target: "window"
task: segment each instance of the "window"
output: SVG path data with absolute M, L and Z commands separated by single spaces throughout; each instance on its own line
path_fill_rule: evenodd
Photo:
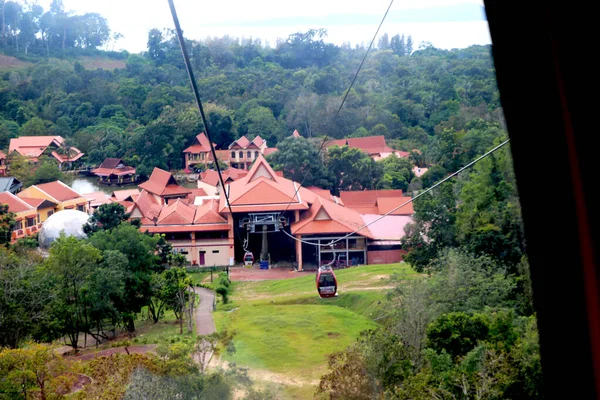
M 239 154 L 239 158 L 243 158 L 243 151 L 239 151 L 238 156 Z
M 22 221 L 20 220 L 18 221 L 17 221 L 15 225 L 14 230 L 19 230 L 23 229 Z
M 77 208 L 78 211 L 85 212 L 85 206 L 83 205 L 78 205 Z
M 217 254 L 221 251 L 217 250 L 213 250 L 212 252 L 213 254 Z
M 236 158 L 236 154 L 233 150 L 233 152 L 231 152 L 231 157 L 235 159 Z
M 252 158 L 252 153 L 253 152 L 249 151 L 247 153 L 247 158 L 250 158 L 248 159 Z
M 255 151 L 255 158 L 258 158 L 259 154 L 259 152 L 257 151 Z
M 52 214 L 53 216 L 54 210 L 50 210 L 49 212 L 48 210 L 47 217 L 50 217 Z
M 36 225 L 36 218 L 34 217 L 27 217 L 26 220 L 26 227 L 30 227 Z
M 200 156 L 201 160 L 204 160 L 205 159 L 205 155 L 203 152 Z

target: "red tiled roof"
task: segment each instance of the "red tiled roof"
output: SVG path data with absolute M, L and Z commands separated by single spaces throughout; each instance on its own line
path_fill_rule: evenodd
M 153 195 L 148 192 L 143 190 L 138 196 L 132 209 L 137 207 L 142 215 L 150 220 L 154 220 L 159 215 L 161 207 L 158 205 L 156 200 Z
M 89 202 L 90 200 L 90 206 L 95 207 L 105 204 L 109 203 L 110 199 L 108 195 L 103 192 L 91 192 L 93 193 L 88 193 L 83 195 Z
M 21 137 L 10 139 L 9 149 L 9 153 L 16 151 L 20 154 L 26 156 L 39 157 L 48 146 L 53 143 L 58 147 L 65 140 L 59 136 L 23 136 Z
M 241 178 L 246 176 L 248 173 L 248 171 L 232 167 L 229 167 L 228 169 L 223 172 L 227 175 L 227 176 L 233 180 L 237 180 Z
M 332 201 L 337 204 L 339 204 L 344 205 L 344 204 L 341 199 L 335 196 L 333 196 L 329 190 L 320 188 L 313 186 L 305 188 L 308 190 L 327 200 Z M 309 202 L 313 202 L 311 201 L 309 200 Z
M 412 217 L 409 216 L 393 215 L 386 216 L 375 222 L 381 215 L 362 215 L 362 218 L 365 224 L 370 224 L 369 228 L 374 240 L 394 240 L 398 241 L 403 237 L 405 233 L 404 229 L 406 225 L 413 222 Z
M 347 145 L 352 148 L 356 148 L 368 154 L 391 153 L 395 151 L 386 145 L 385 138 L 384 136 L 370 136 L 368 137 L 352 138 L 333 140 L 331 140 L 326 143 L 326 147 L 337 146 L 342 146 Z
M 195 198 L 198 197 L 207 196 L 207 194 L 204 189 L 200 188 L 196 188 L 198 189 L 190 189 L 190 193 L 187 198 L 188 202 L 188 203 L 193 205 L 194 203 Z
M 210 152 L 210 142 L 204 132 L 203 132 L 196 136 L 192 145 L 183 151 L 185 153 L 190 153 L 194 154 Z
M 263 155 L 266 156 L 274 153 L 278 151 L 278 149 L 276 148 L 265 148 L 263 152 Z
M 321 197 L 317 197 L 316 201 L 311 205 L 310 209 L 301 215 L 301 220 L 292 224 L 291 229 L 292 234 L 337 234 L 350 233 L 365 226 L 360 214 L 355 211 L 329 201 L 324 201 Z M 373 237 L 368 227 L 360 230 L 357 234 L 370 238 Z
M 158 218 L 157 224 L 170 225 L 178 225 L 189 224 L 193 223 L 194 218 L 196 209 L 195 207 L 189 205 L 185 202 L 180 199 L 176 199 L 178 200 L 162 208 Z
M 172 174 L 159 168 L 154 168 L 149 180 L 139 185 L 139 187 L 149 192 L 159 196 L 178 195 L 186 195 L 190 193 L 190 191 L 180 186 L 176 181 Z
M 292 136 L 296 138 L 301 137 L 301 136 L 297 130 L 293 130 L 295 131 L 292 134 Z
M 3 151 L 0 150 L 0 160 L 5 159 L 6 159 L 7 156 L 6 155 Z
M 100 176 L 107 176 L 114 175 L 118 176 L 127 175 L 133 175 L 136 173 L 136 169 L 132 167 L 123 164 L 120 158 L 106 158 L 101 165 L 97 168 L 91 171 L 93 173 Z
M 146 224 L 147 221 L 142 220 L 142 226 L 139 230 L 143 232 L 156 233 L 188 232 L 215 231 L 226 231 L 230 228 L 229 224 L 210 224 L 188 225 L 177 225 L 173 226 L 163 225 L 157 225 L 157 226 Z
M 129 213 L 132 211 L 135 204 L 134 202 L 130 201 L 122 200 L 118 201 L 112 198 L 110 198 L 109 201 L 112 202 L 117 203 L 121 205 L 125 208 L 126 212 Z
M 209 185 L 214 186 L 216 187 L 219 182 L 219 177 L 217 171 L 208 169 L 200 174 L 200 178 L 199 180 Z
M 246 149 L 251 142 L 248 140 L 246 136 L 242 136 L 242 137 L 233 142 L 229 147 L 229 149 L 234 148 L 232 147 L 238 146 L 242 148 L 242 149 Z
M 308 209 L 308 204 L 304 199 L 296 197 L 296 191 L 299 186 L 299 184 L 285 178 L 277 175 L 261 154 L 259 156 L 246 176 L 227 185 L 228 196 L 233 209 L 237 212 L 243 212 L 255 210 L 268 210 L 277 211 L 287 209 L 291 210 L 302 209 Z M 220 212 L 227 212 L 228 208 L 224 196 L 224 192 L 221 192 Z
M 65 184 L 60 181 L 51 182 L 42 184 L 34 185 L 36 187 L 60 202 L 81 198 L 84 197 L 72 189 Z
M 260 148 L 263 144 L 265 142 L 260 136 L 257 136 L 253 139 L 252 143 L 253 143 L 258 147 Z
M 83 157 L 84 153 L 83 153 L 75 147 L 71 147 L 69 151 L 71 153 L 69 156 L 60 154 L 56 151 L 54 151 L 50 154 L 54 157 L 61 163 L 66 162 L 71 162 L 76 161 L 82 157 Z
M 370 205 L 375 206 L 378 198 L 395 197 L 402 197 L 403 193 L 402 190 L 365 190 L 363 191 L 340 191 L 340 197 L 341 199 L 347 207 L 352 207 L 353 205 L 366 206 Z
M 218 212 L 219 205 L 218 201 L 212 200 L 209 202 L 207 202 L 202 205 L 197 207 L 196 214 L 194 220 L 194 224 L 212 224 L 223 223 L 227 224 L 227 220 L 221 216 Z
M 136 200 L 131 196 L 136 196 L 140 194 L 140 193 L 139 189 L 128 189 L 124 190 L 121 190 L 113 191 L 111 197 L 117 200 L 118 201 L 125 200 L 129 197 L 132 197 L 132 200 Z
M 8 206 L 9 212 L 17 213 L 29 210 L 34 210 L 35 208 L 30 205 L 22 199 L 9 192 L 0 192 L 0 204 L 7 204 Z
M 412 199 L 409 197 L 394 197 L 390 198 L 378 198 L 377 200 L 378 214 L 385 214 L 405 203 Z M 414 214 L 413 202 L 411 202 L 394 211 L 389 215 L 410 215 Z

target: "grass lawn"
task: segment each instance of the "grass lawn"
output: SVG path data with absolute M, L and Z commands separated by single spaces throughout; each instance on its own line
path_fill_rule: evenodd
M 355 341 L 361 331 L 378 326 L 373 320 L 381 314 L 387 291 L 396 284 L 389 278 L 395 274 L 399 280 L 411 279 L 419 277 L 407 264 L 398 264 L 354 267 L 336 271 L 340 296 L 332 299 L 320 299 L 316 292 L 314 275 L 290 279 L 253 282 L 234 282 L 230 305 L 218 304 L 218 311 L 213 314 L 218 330 L 226 329 L 237 332 L 234 340 L 236 351 L 233 355 L 223 357 L 239 365 L 300 379 L 308 384 L 304 386 L 288 386 L 285 391 L 292 398 L 301 398 L 314 392 L 314 384 L 327 370 L 327 355 L 342 350 Z
M 324 306 L 308 304 L 304 305 L 287 305 L 247 304 L 234 311 L 229 312 L 221 311 L 214 313 L 218 331 L 227 328 L 237 332 L 235 339 L 236 353 L 226 358 L 240 365 L 263 369 L 292 376 L 300 375 L 300 377 L 311 380 L 318 379 L 326 370 L 327 354 L 344 349 L 355 340 L 360 332 L 376 326 L 374 322 L 347 309 L 331 305 Z
M 180 337 L 186 337 L 191 339 L 195 339 L 195 320 L 194 323 L 194 329 L 192 333 L 187 333 L 187 320 L 184 320 L 183 325 L 183 334 L 179 334 L 179 324 L 176 320 L 173 311 L 167 310 L 165 313 L 164 317 L 155 324 L 151 321 L 140 321 L 136 322 L 136 327 L 138 343 L 143 344 L 149 344 L 160 343 L 166 340 L 170 340 L 177 336 Z
M 394 274 L 398 275 L 402 279 L 412 279 L 421 276 L 415 272 L 405 263 L 354 267 L 334 271 L 338 282 L 338 290 L 340 294 L 352 291 L 371 290 L 380 287 L 389 287 L 394 284 L 390 280 L 390 276 Z M 236 283 L 234 295 L 235 299 L 252 299 L 267 298 L 275 296 L 294 296 L 300 294 L 316 294 L 315 281 L 315 275 L 309 275 L 298 278 L 279 280 L 275 280 L 256 282 L 240 282 Z

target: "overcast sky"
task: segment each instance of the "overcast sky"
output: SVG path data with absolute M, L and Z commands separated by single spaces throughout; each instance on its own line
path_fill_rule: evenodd
M 254 37 L 275 44 L 277 38 L 284 38 L 295 32 L 322 27 L 328 29 L 328 41 L 338 44 L 349 42 L 353 44 L 369 42 L 390 0 L 301 0 L 297 1 L 273 0 L 223 0 L 213 1 L 191 0 L 174 0 L 185 37 L 200 39 L 210 36 Z M 482 6 L 482 0 L 396 0 L 380 33 L 412 35 L 416 48 L 421 41 L 430 41 L 435 47 L 445 48 L 466 47 L 472 44 L 489 44 L 490 40 L 487 24 L 478 8 Z M 146 50 L 147 34 L 151 28 L 172 28 L 173 24 L 167 0 L 63 0 L 66 9 L 76 13 L 97 12 L 107 18 L 111 29 L 124 35 L 123 39 L 109 47 L 115 50 L 125 49 L 133 53 Z M 51 0 L 37 0 L 47 10 Z

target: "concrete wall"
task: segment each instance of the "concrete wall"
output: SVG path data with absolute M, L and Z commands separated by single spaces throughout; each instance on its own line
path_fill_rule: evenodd
M 198 239 L 195 244 L 192 244 L 188 241 L 182 241 L 170 240 L 174 250 L 181 252 L 188 252 L 185 255 L 190 265 L 213 266 L 224 266 L 229 265 L 229 245 L 227 239 Z M 200 264 L 200 252 L 204 252 L 204 264 Z

